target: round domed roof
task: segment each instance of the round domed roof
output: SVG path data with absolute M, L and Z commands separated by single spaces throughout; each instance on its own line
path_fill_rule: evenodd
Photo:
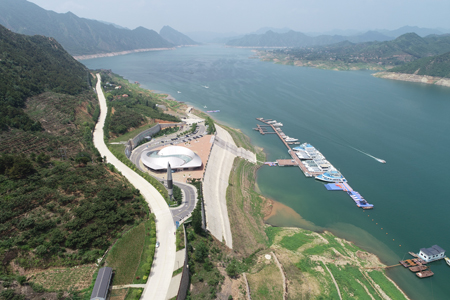
M 144 151 L 141 155 L 141 159 L 144 165 L 154 170 L 166 170 L 169 162 L 171 168 L 175 169 L 192 168 L 198 167 L 202 166 L 202 162 L 199 156 L 191 150 L 185 147 L 177 146 L 170 146 L 164 148 L 160 150 L 154 150 Z

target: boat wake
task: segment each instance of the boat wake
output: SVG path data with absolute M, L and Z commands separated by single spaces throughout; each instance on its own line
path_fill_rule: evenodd
M 367 153 L 356 148 L 351 146 L 348 146 L 351 148 L 363 154 L 372 158 L 381 163 L 386 163 L 386 161 L 382 159 L 376 157 Z

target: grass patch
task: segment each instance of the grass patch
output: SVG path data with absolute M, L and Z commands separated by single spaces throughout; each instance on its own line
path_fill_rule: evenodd
M 291 236 L 284 236 L 280 242 L 280 244 L 282 247 L 292 251 L 295 251 L 300 247 L 305 244 L 314 240 L 314 237 L 307 235 L 306 234 L 302 232 L 298 232 Z
M 183 269 L 183 267 L 180 268 L 174 271 L 172 277 L 173 277 L 181 273 L 182 273 Z
M 176 234 L 176 251 L 178 251 L 185 248 L 184 241 L 184 234 L 183 225 L 182 225 L 178 227 Z
M 115 270 L 114 285 L 129 284 L 133 283 L 133 279 L 140 261 L 142 252 L 144 247 L 145 231 L 145 223 L 142 223 L 135 227 L 123 235 L 113 247 L 110 252 L 106 260 L 109 266 Z
M 237 147 L 241 147 L 255 153 L 255 150 L 253 146 L 249 137 L 245 135 L 239 130 L 222 125 L 219 125 L 223 128 L 228 131 L 237 146 Z
M 265 226 L 263 220 L 264 217 L 262 211 L 264 204 L 264 199 L 254 190 L 255 184 L 255 176 L 258 165 L 253 164 L 241 158 L 236 157 L 233 164 L 233 168 L 230 174 L 226 197 L 228 210 L 233 238 L 234 249 L 244 256 L 247 256 L 253 253 L 258 249 L 263 248 L 267 245 L 268 240 L 264 230 Z
M 93 277 L 93 275 L 97 269 L 95 265 L 83 265 L 78 267 L 70 268 L 64 268 L 54 269 L 43 272 L 38 273 L 33 275 L 30 281 L 41 286 L 46 290 L 51 291 L 65 290 L 67 291 L 71 289 L 73 290 L 80 291 L 85 289 L 89 287 Z
M 125 300 L 139 300 L 143 292 L 143 289 L 141 288 L 131 288 L 127 290 L 129 291 L 128 292 L 125 298 Z
M 369 275 L 381 288 L 391 299 L 406 299 L 402 292 L 387 278 L 383 272 L 373 270 L 375 271 L 368 272 Z
M 267 265 L 264 261 L 257 266 L 258 269 L 262 267 L 257 273 L 247 275 L 248 282 L 250 287 L 251 295 L 252 299 L 262 299 L 260 300 L 268 299 L 283 299 L 283 294 L 282 277 L 279 269 L 275 264 L 273 260 Z
M 283 228 L 279 227 L 277 227 L 269 226 L 265 228 L 265 232 L 268 238 L 268 246 L 270 246 L 273 244 L 274 240 L 278 233 L 283 231 Z
M 368 289 L 370 294 L 376 299 L 381 299 L 364 276 L 362 274 L 358 268 L 353 266 L 337 266 L 333 264 L 327 264 L 328 267 L 332 273 L 340 289 L 341 294 L 344 299 L 364 299 L 371 300 L 372 298 L 367 293 L 362 284 Z M 354 279 L 358 279 L 360 283 L 359 283 Z M 398 298 L 391 298 L 394 299 L 400 299 Z
M 145 222 L 145 235 L 144 248 L 140 260 L 139 266 L 135 274 L 135 278 L 132 283 L 139 284 L 146 283 L 150 272 L 154 257 L 156 241 L 156 230 L 155 217 L 152 213 L 149 220 Z

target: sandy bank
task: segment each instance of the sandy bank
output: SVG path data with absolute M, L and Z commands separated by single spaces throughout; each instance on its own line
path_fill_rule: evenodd
M 149 48 L 145 49 L 139 49 L 124 51 L 118 52 L 104 53 L 88 55 L 74 56 L 73 57 L 77 60 L 83 60 L 97 58 L 105 57 L 109 57 L 134 53 L 151 51 L 168 50 L 173 50 L 176 48 Z
M 372 75 L 376 77 L 388 79 L 404 81 L 420 83 L 431 84 L 445 86 L 450 87 L 450 78 L 435 77 L 433 76 L 420 75 L 400 73 L 392 72 L 379 72 Z

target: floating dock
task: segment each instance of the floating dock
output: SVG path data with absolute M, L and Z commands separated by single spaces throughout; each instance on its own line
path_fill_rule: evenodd
M 281 124 L 274 120 L 270 119 L 256 118 L 259 121 L 265 124 L 263 125 L 257 124 L 257 127 L 252 129 L 260 132 L 262 135 L 269 134 L 277 134 L 277 135 L 287 148 L 292 159 L 278 159 L 276 163 L 278 166 L 298 166 L 306 177 L 313 177 L 323 174 L 327 168 L 334 168 L 317 149 L 308 144 L 304 150 L 300 150 L 300 147 L 295 147 L 293 150 L 290 145 L 295 144 L 301 144 L 297 141 L 285 141 L 289 137 L 275 124 Z M 366 209 L 373 209 L 374 205 L 367 202 L 359 193 L 355 191 L 345 182 L 339 182 L 333 183 L 324 184 L 328 191 L 345 191 L 352 199 L 359 208 Z M 314 152 L 313 160 L 308 156 L 312 155 L 310 151 Z M 275 163 L 264 163 L 274 167 Z M 268 132 L 268 128 L 272 128 L 273 131 Z
M 358 207 L 365 209 L 373 209 L 373 205 L 367 202 L 358 192 L 353 190 L 348 184 L 348 183 L 343 182 L 341 183 L 331 183 L 325 184 L 326 189 L 332 191 L 337 191 L 341 190 L 347 192 L 347 193 L 354 201 Z

